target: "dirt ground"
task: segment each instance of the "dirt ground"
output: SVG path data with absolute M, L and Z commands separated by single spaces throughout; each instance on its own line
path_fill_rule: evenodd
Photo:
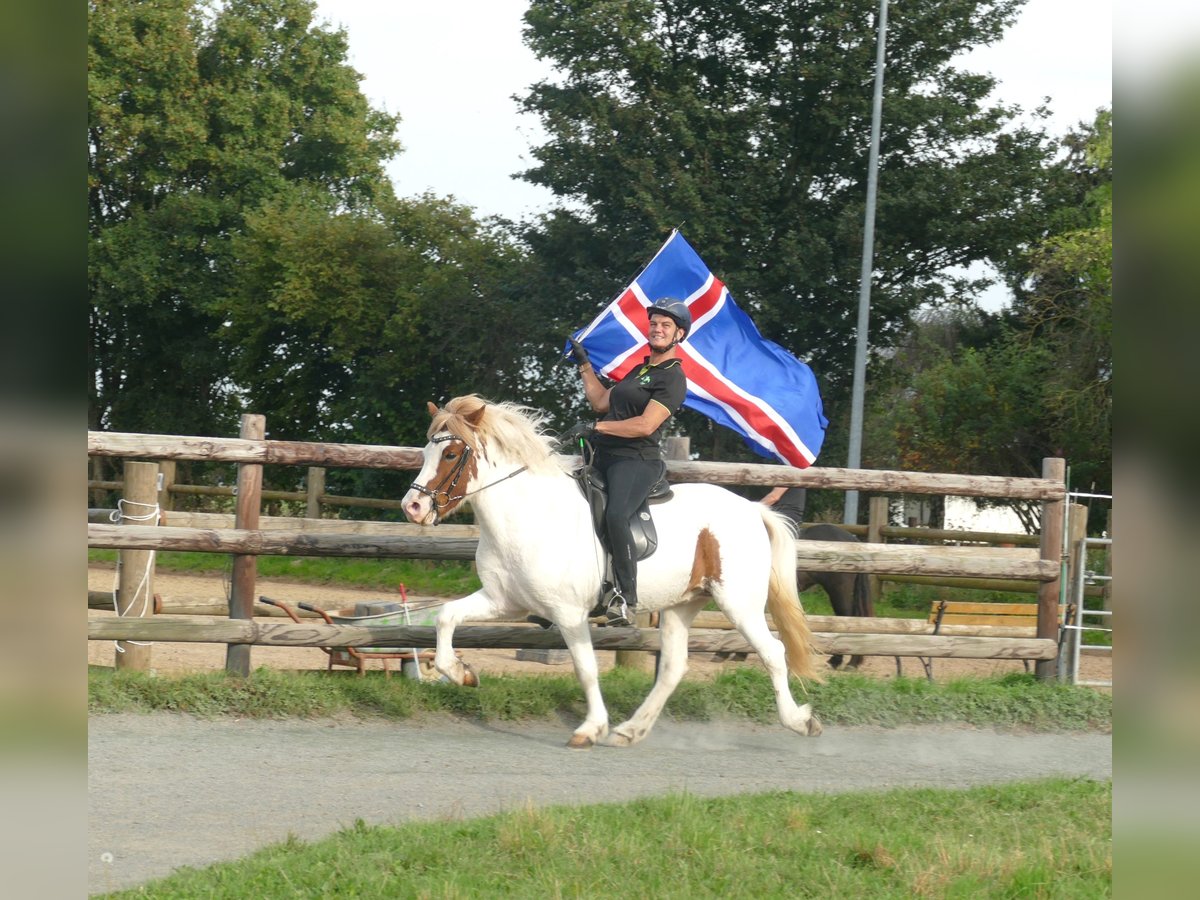
M 328 608 L 332 605 L 351 609 L 358 602 L 394 599 L 382 591 L 323 586 L 259 578 L 257 592 L 286 602 L 311 601 Z M 220 670 L 224 667 L 226 649 L 224 644 L 160 643 L 151 648 L 151 669 L 162 674 Z M 228 582 L 220 576 L 196 576 L 159 572 L 155 577 L 155 592 L 166 601 L 227 602 Z M 463 658 L 485 678 L 488 674 L 571 672 L 570 661 L 548 663 L 517 659 L 518 650 L 463 650 Z M 256 647 L 252 648 L 251 665 L 288 670 L 326 670 L 330 658 L 321 648 Z M 1024 671 L 1022 662 L 1006 660 L 937 659 L 932 662 L 935 681 Z M 708 654 L 693 654 L 689 660 L 688 678 L 710 678 L 727 667 L 758 664 L 752 655 L 746 663 L 716 661 Z M 1112 682 L 1112 654 L 1081 657 L 1079 676 L 1080 681 Z M 867 657 L 859 672 L 884 679 L 896 677 L 896 663 L 893 657 Z M 88 664 L 114 667 L 116 650 L 110 641 L 88 641 Z M 91 566 L 88 573 L 89 591 L 112 591 L 115 577 L 112 567 Z M 923 673 L 919 659 L 903 658 L 901 664 L 903 674 L 910 677 Z M 613 651 L 597 651 L 601 671 L 611 668 L 616 660 Z M 367 669 L 382 670 L 382 660 L 367 660 Z M 89 617 L 112 616 L 111 612 L 89 610 Z M 412 601 L 432 599 L 409 595 Z M 389 665 L 394 672 L 399 664 L 393 660 Z

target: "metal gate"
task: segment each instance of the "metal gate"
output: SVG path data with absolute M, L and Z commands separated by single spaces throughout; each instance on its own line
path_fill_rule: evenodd
M 1077 685 L 1111 687 L 1113 681 L 1079 680 L 1079 662 L 1082 651 L 1112 654 L 1111 609 L 1086 609 L 1085 587 L 1110 583 L 1113 577 L 1089 569 L 1087 550 L 1104 547 L 1111 553 L 1112 539 L 1109 535 L 1099 538 L 1081 538 L 1077 543 L 1072 556 L 1077 562 L 1063 591 L 1066 609 L 1073 610 L 1073 621 L 1063 622 L 1064 637 L 1059 669 L 1061 678 Z M 1108 634 L 1109 643 L 1086 643 L 1087 632 Z M 1068 497 L 1102 498 L 1111 502 L 1111 495 L 1086 494 L 1072 494 Z

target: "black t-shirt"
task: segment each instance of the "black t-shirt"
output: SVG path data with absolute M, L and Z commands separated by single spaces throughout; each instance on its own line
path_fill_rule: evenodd
M 641 415 L 652 400 L 661 404 L 674 416 L 686 397 L 687 382 L 679 359 L 671 359 L 657 365 L 649 364 L 649 357 L 645 357 L 642 365 L 630 371 L 612 390 L 609 398 L 610 408 L 600 421 L 621 421 Z M 612 455 L 648 459 L 662 459 L 661 435 L 668 422 L 664 421 L 663 425 L 649 436 L 642 438 L 626 438 L 596 434 L 592 442 L 596 448 Z

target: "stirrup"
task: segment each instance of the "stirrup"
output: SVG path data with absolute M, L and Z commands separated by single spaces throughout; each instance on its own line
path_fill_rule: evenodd
M 634 624 L 634 613 L 624 597 L 616 591 L 608 602 L 605 613 L 607 621 L 605 625 L 615 627 L 630 626 Z

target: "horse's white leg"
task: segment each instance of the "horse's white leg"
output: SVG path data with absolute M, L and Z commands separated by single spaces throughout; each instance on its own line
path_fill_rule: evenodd
M 802 735 L 816 736 L 821 733 L 821 725 L 812 712 L 810 704 L 797 705 L 790 691 L 784 644 L 769 631 L 763 609 L 759 605 L 749 609 L 744 601 L 732 602 L 729 595 L 744 597 L 751 595 L 744 591 L 731 591 L 723 586 L 713 591 L 714 597 L 722 610 L 732 623 L 759 655 L 771 678 L 779 716 L 784 726 Z
M 639 742 L 646 737 L 659 717 L 667 701 L 687 671 L 688 646 L 687 642 L 688 630 L 697 613 L 707 601 L 707 597 L 702 597 L 680 606 L 665 608 L 660 612 L 660 627 L 661 647 L 658 674 L 654 685 L 644 701 L 629 719 L 611 730 L 605 744 L 609 746 L 629 746 Z
M 493 599 L 482 589 L 466 597 L 448 602 L 443 606 L 436 619 L 437 637 L 434 663 L 437 670 L 453 682 L 461 686 L 478 687 L 478 678 L 472 669 L 457 657 L 452 642 L 454 630 L 462 622 L 468 620 L 489 620 L 517 614 L 520 610 L 506 601 Z
M 567 624 L 559 623 L 558 627 L 573 661 L 575 672 L 585 694 L 587 709 L 585 720 L 574 732 L 567 746 L 573 749 L 589 749 L 608 734 L 608 714 L 600 691 L 598 666 L 587 620 L 582 617 L 577 623 Z

